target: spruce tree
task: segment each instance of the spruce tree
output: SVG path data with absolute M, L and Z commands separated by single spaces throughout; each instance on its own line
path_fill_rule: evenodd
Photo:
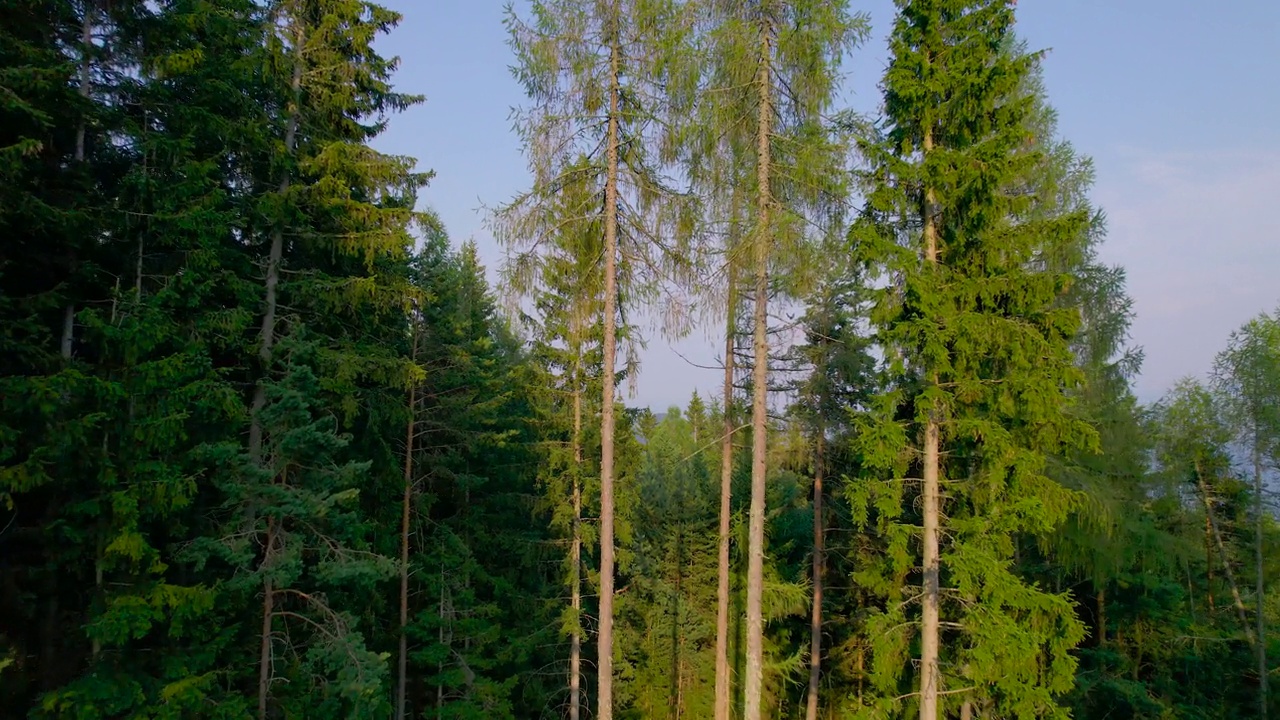
M 826 478 L 837 479 L 840 472 L 849 469 L 840 445 L 848 441 L 848 422 L 855 414 L 865 412 L 868 401 L 879 388 L 865 326 L 867 308 L 862 278 L 851 264 L 844 242 L 829 237 L 822 251 L 824 276 L 808 298 L 803 323 L 806 341 L 790 349 L 792 363 L 804 373 L 791 389 L 797 399 L 789 411 L 805 436 L 807 465 L 812 477 L 813 537 L 810 576 L 812 592 L 809 634 L 809 675 L 805 703 L 806 720 L 816 720 L 820 710 L 821 683 L 823 679 L 824 588 L 827 571 L 827 525 L 832 512 L 826 505 L 828 495 L 837 497 L 839 492 L 824 488 Z
M 547 446 L 544 481 L 555 527 L 569 536 L 570 549 L 567 558 L 570 605 L 564 621 L 569 639 L 569 718 L 581 718 L 583 662 L 583 584 L 585 528 L 583 511 L 588 479 L 586 420 L 596 418 L 596 405 L 590 398 L 598 384 L 602 361 L 602 299 L 601 276 L 602 234 L 598 223 L 575 223 L 574 219 L 590 213 L 598 196 L 597 187 L 584 172 L 562 187 L 546 220 L 560 230 L 549 231 L 538 255 L 521 254 L 504 268 L 506 283 L 515 300 L 536 292 L 534 312 L 526 317 L 536 360 L 547 376 L 550 395 L 539 405 Z
M 1072 280 L 1068 273 L 1045 265 L 1044 259 L 1079 252 L 1084 213 L 1023 221 L 1019 213 L 1030 201 L 1015 188 L 1043 155 L 1025 151 L 1030 100 L 1017 93 L 1038 57 L 1003 52 L 1013 24 L 1013 3 L 1006 1 L 902 0 L 891 38 L 892 58 L 884 80 L 886 128 L 883 138 L 862 145 L 871 163 L 867 209 L 853 235 L 856 251 L 873 271 L 897 280 L 878 293 L 874 322 L 899 386 L 881 398 L 879 419 L 864 430 L 863 447 L 871 462 L 902 477 L 917 468 L 921 476 L 922 523 L 918 708 L 922 720 L 944 716 L 944 697 L 968 712 L 1026 715 L 1063 715 L 1054 698 L 1071 687 L 1075 661 L 1069 652 L 1083 635 L 1067 598 L 1040 590 L 1019 578 L 1012 561 L 1021 534 L 1044 535 L 1064 521 L 1075 496 L 1045 476 L 1046 455 L 1096 442 L 1093 432 L 1073 414 L 1067 390 L 1080 382 L 1070 345 L 1080 321 L 1078 308 L 1059 301 Z M 892 506 L 903 498 L 901 480 L 892 480 L 877 505 L 899 572 L 909 568 L 905 534 Z M 875 660 L 881 691 L 891 694 L 898 681 L 894 658 L 908 647 L 899 629 L 880 641 Z M 885 614 L 872 623 L 872 634 L 902 625 L 904 603 L 891 598 Z M 959 694 L 945 690 L 953 683 L 969 689 Z M 887 701 L 876 712 L 890 712 Z
M 248 446 L 237 477 L 225 486 L 228 529 L 220 539 L 222 561 L 252 567 L 244 577 L 257 578 L 261 591 L 256 713 L 266 719 L 274 706 L 307 701 L 306 686 L 295 679 L 279 697 L 273 689 L 278 674 L 337 673 L 343 681 L 329 696 L 334 708 L 371 708 L 386 700 L 379 694 L 382 666 L 330 593 L 358 592 L 388 574 L 391 562 L 368 547 L 367 529 L 355 503 L 359 462 L 343 457 L 344 442 L 338 425 L 359 410 L 354 400 L 360 381 L 393 382 L 404 364 L 354 327 L 372 331 L 404 317 L 400 313 L 407 290 L 402 272 L 389 262 L 407 252 L 412 192 L 426 180 L 404 159 L 379 154 L 366 144 L 382 130 L 382 117 L 418 100 L 392 91 L 388 79 L 396 64 L 373 53 L 369 43 L 396 24 L 398 16 L 373 4 L 340 0 L 298 1 L 267 7 L 274 21 L 260 51 L 267 69 L 261 86 L 263 104 L 274 112 L 279 134 L 256 158 L 258 164 L 247 169 L 263 188 L 255 203 L 262 220 L 253 224 L 264 270 L 256 347 L 258 370 L 248 414 Z M 283 627 L 298 625 L 290 635 L 297 662 L 279 669 L 276 641 L 277 618 Z M 247 544 L 260 541 L 263 552 L 256 557 Z M 288 343 L 287 355 L 277 355 L 277 343 Z

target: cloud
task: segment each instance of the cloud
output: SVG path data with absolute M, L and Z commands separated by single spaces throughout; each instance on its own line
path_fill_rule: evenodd
M 1280 152 L 1261 150 L 1254 152 L 1164 152 L 1127 148 L 1098 161 L 1100 181 L 1095 196 L 1109 217 L 1109 236 L 1101 254 L 1105 260 L 1126 267 L 1136 315 L 1132 340 L 1146 350 L 1146 362 L 1136 390 L 1143 400 L 1155 399 L 1180 377 L 1206 375 L 1231 332 L 1256 314 L 1274 309 L 1280 300 L 1280 226 L 1275 189 L 1280 188 Z

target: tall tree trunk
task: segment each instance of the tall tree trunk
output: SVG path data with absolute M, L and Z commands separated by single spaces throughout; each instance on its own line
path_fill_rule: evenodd
M 94 5 L 94 0 L 85 0 L 83 7 L 81 35 L 81 61 L 79 67 L 79 84 L 78 91 L 80 96 L 87 101 L 90 97 L 91 91 L 91 64 Z M 75 139 L 75 161 L 84 162 L 86 155 L 86 143 L 87 125 L 86 120 L 82 117 L 77 127 Z
M 249 452 L 255 466 L 262 462 L 263 429 L 261 415 L 266 403 L 266 387 L 271 365 L 276 328 L 277 292 L 284 249 L 284 223 L 276 222 L 273 229 L 266 274 L 264 309 L 259 342 L 259 357 L 262 367 L 262 373 L 255 387 L 251 408 L 251 422 L 249 436 Z M 300 118 L 301 84 L 304 63 L 303 50 L 305 36 L 302 20 L 293 17 L 294 47 L 293 69 L 291 81 L 292 103 L 289 112 L 284 144 L 286 156 L 292 157 Z M 271 579 L 264 581 L 263 625 L 258 706 L 260 720 L 265 720 L 270 689 L 271 657 L 270 635 L 272 630 L 274 589 Z M 277 190 L 283 197 L 290 185 L 291 177 L 287 161 Z M 268 519 L 268 556 L 264 558 L 263 567 L 267 566 L 274 543 L 273 524 Z
M 1225 544 L 1212 507 L 1212 499 L 1200 463 L 1196 462 L 1196 476 L 1215 544 L 1222 562 L 1224 574 L 1227 579 L 1237 613 L 1247 639 L 1251 646 L 1256 645 L 1256 638 L 1247 618 L 1247 612 L 1242 601 L 1237 582 L 1227 554 Z
M 935 408 L 929 411 L 924 434 L 922 478 L 923 482 L 923 533 L 922 544 L 923 596 L 921 641 L 920 720 L 937 720 L 940 688 L 939 651 L 940 561 L 939 548 L 940 517 L 939 462 L 940 431 Z M 925 272 L 933 272 L 938 262 L 937 234 L 935 212 L 936 199 L 932 187 L 925 187 L 922 211 Z M 924 128 L 923 149 L 926 159 L 933 148 L 931 121 L 927 120 Z M 930 372 L 930 382 L 936 385 L 938 376 Z
M 755 298 L 753 337 L 752 465 L 748 547 L 746 669 L 744 693 L 744 720 L 761 720 L 763 673 L 763 622 L 762 609 L 767 460 L 768 305 L 769 283 L 768 267 L 772 235 L 771 142 L 773 113 L 772 40 L 771 14 L 764 7 L 761 18 L 757 84 L 759 111 L 757 131 L 758 217 L 754 240 Z
M 614 406 L 616 346 L 617 281 L 616 277 L 618 212 L 620 52 L 618 5 L 616 1 L 611 5 L 609 100 L 607 131 L 605 209 L 604 343 L 601 448 L 600 589 L 598 647 L 598 720 L 613 720 L 613 621 L 614 577 Z
M 728 269 L 723 399 L 723 427 L 720 488 L 717 608 L 715 678 L 715 720 L 730 720 L 731 708 L 731 686 L 729 656 L 729 627 L 731 580 L 730 554 L 732 479 L 734 460 L 733 442 L 735 431 L 733 408 L 736 323 L 736 276 L 731 264 Z
M 269 576 L 264 582 L 260 643 L 258 694 L 258 720 L 266 720 L 272 675 L 272 643 L 274 608 L 274 585 Z M 275 535 L 274 520 L 269 517 L 268 522 L 263 567 L 268 567 L 274 555 L 275 543 Z
M 1258 666 L 1259 678 L 1259 710 L 1261 719 L 1266 720 L 1268 713 L 1268 667 L 1266 651 L 1264 556 L 1264 519 L 1262 458 L 1260 443 L 1255 427 L 1253 455 L 1254 468 L 1255 516 L 1256 621 Z
M 572 452 L 574 460 L 572 498 L 574 515 L 573 520 L 571 554 L 572 567 L 571 574 L 571 605 L 574 617 L 574 626 L 571 634 L 569 687 L 570 691 L 570 720 L 581 720 L 581 654 L 582 642 L 581 619 L 582 600 L 581 589 L 582 517 L 582 478 L 583 460 L 582 437 L 582 393 L 581 352 L 580 344 L 575 357 L 573 380 L 573 425 Z M 575 334 L 581 330 L 575 327 Z
M 410 385 L 408 400 L 409 417 L 407 422 L 405 455 L 403 475 L 403 488 L 400 536 L 400 575 L 399 616 L 400 628 L 396 706 L 396 720 L 406 720 L 407 688 L 407 639 L 409 584 L 409 552 L 411 511 L 413 492 L 413 460 L 416 419 L 416 381 Z M 415 318 L 412 339 L 411 359 L 417 361 L 418 332 Z
M 810 673 L 806 712 L 806 720 L 817 720 L 819 707 L 819 687 L 821 676 L 821 649 L 823 618 L 822 606 L 823 600 L 823 580 L 825 553 L 825 541 L 823 509 L 824 440 L 822 428 L 819 424 L 816 441 L 813 498 L 814 517 L 813 524 L 813 532 L 814 544 L 812 566 L 813 594 L 811 616 Z

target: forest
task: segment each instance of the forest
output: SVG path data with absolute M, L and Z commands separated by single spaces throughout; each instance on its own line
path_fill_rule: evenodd
M 520 0 L 505 11 L 512 73 L 526 97 L 512 117 L 529 170 L 525 190 L 483 211 L 505 257 L 491 286 L 474 243 L 457 244 L 419 195 L 439 178 L 420 160 L 374 149 L 390 122 L 425 98 L 396 91 L 400 62 L 377 49 L 403 18 L 370 0 L 0 0 L 0 720 L 189 719 L 882 720 L 1267 718 L 1280 619 L 1280 529 L 1269 497 L 1280 474 L 1280 310 L 1263 309 L 1229 336 L 1212 367 L 1145 404 L 1132 387 L 1145 358 L 1128 333 L 1134 316 L 1124 270 L 1101 260 L 1107 216 L 1093 201 L 1094 165 L 1060 134 L 1038 51 L 1017 35 L 1016 0 L 897 0 L 875 115 L 841 107 L 842 62 L 876 41 L 858 4 L 827 0 Z M 642 346 L 698 331 L 715 335 L 722 389 L 668 409 L 628 406 L 625 386 L 665 380 L 640 371 Z

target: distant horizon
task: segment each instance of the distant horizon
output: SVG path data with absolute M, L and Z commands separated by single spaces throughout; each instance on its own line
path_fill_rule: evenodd
M 1154 402 L 1183 376 L 1204 377 L 1232 331 L 1254 316 L 1280 308 L 1280 216 L 1271 211 L 1271 195 L 1280 178 L 1280 84 L 1269 80 L 1268 69 L 1280 68 L 1280 3 L 1252 0 L 1215 4 L 1216 10 L 1194 0 L 1075 1 L 1070 9 L 1049 0 L 1024 0 L 1018 4 L 1018 33 L 1031 49 L 1049 49 L 1043 65 L 1047 97 L 1059 115 L 1059 134 L 1096 163 L 1093 203 L 1107 214 L 1109 230 L 1100 258 L 1125 268 L 1135 312 L 1131 344 L 1143 348 L 1146 360 L 1132 387 L 1141 403 Z M 507 69 L 512 61 L 499 5 L 443 0 L 428 7 L 412 0 L 385 0 L 385 5 L 404 14 L 404 23 L 378 44 L 383 52 L 402 56 L 397 89 L 427 96 L 427 103 L 391 119 L 388 131 L 375 145 L 383 151 L 412 156 L 437 175 L 421 196 L 421 207 L 436 210 L 456 246 L 473 239 L 494 290 L 502 254 L 485 226 L 481 208 L 501 203 L 525 187 L 529 175 L 508 115 L 526 99 Z M 661 410 L 686 403 L 695 388 L 707 399 L 719 397 L 720 373 L 689 364 L 716 365 L 716 328 L 700 328 L 688 339 L 671 344 L 652 333 L 642 359 L 636 398 L 619 398 L 631 406 Z M 846 60 L 842 105 L 861 112 L 876 112 L 893 1 L 870 0 L 853 5 L 871 14 L 872 38 Z

